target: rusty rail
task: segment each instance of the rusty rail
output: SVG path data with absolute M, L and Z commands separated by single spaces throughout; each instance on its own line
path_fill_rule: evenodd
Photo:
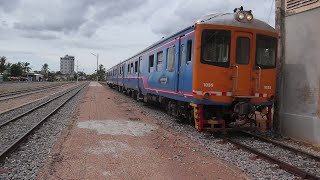
M 299 153 L 299 154 L 307 156 L 315 160 L 320 162 L 320 157 L 315 155 L 301 150 L 287 145 L 281 143 L 264 137 L 257 135 L 247 131 L 242 131 L 240 132 L 248 135 L 265 142 L 275 144 L 273 145 L 279 146 L 285 149 L 292 151 L 296 152 L 294 153 Z
M 255 149 L 240 143 L 236 141 L 226 137 L 224 137 L 223 140 L 232 144 L 251 153 L 255 154 L 259 157 L 265 160 L 278 165 L 280 168 L 290 173 L 305 179 L 316 180 L 320 180 L 320 177 L 317 176 L 299 168 L 291 165 L 278 159 L 263 153 Z

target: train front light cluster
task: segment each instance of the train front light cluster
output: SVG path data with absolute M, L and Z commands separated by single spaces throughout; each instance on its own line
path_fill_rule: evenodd
M 251 22 L 253 19 L 253 15 L 251 10 L 247 11 L 244 11 L 242 6 L 239 8 L 237 8 L 234 10 L 235 14 L 235 19 L 241 22 Z

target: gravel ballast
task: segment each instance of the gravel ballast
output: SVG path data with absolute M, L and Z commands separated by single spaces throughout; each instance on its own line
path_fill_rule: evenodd
M 142 113 L 146 115 L 155 119 L 159 125 L 166 129 L 177 132 L 187 137 L 192 141 L 207 149 L 212 155 L 216 157 L 226 161 L 231 164 L 236 166 L 248 175 L 256 179 L 294 179 L 299 178 L 281 169 L 279 169 L 277 165 L 269 163 L 263 160 L 254 158 L 255 156 L 254 154 L 238 149 L 234 148 L 232 144 L 226 143 L 222 143 L 222 138 L 215 137 L 209 134 L 198 132 L 192 127 L 190 125 L 178 123 L 175 119 L 164 112 L 153 106 L 144 103 L 138 102 L 131 98 L 115 91 L 114 92 L 119 94 L 116 98 L 117 103 L 130 103 L 130 106 L 126 108 L 137 106 L 144 106 Z M 108 89 L 110 87 L 105 87 Z
M 62 130 L 68 125 L 72 115 L 80 99 L 86 91 L 87 87 L 85 87 L 73 98 L 69 101 L 55 114 L 42 124 L 40 128 L 35 131 L 30 137 L 13 152 L 12 152 L 10 156 L 0 163 L 0 168 L 7 169 L 11 172 L 0 175 L 0 179 L 35 179 L 37 173 L 39 169 L 47 158 L 50 152 L 50 150 L 54 144 Z
M 11 110 L 6 112 L 1 113 L 0 116 L 0 124 L 5 121 L 12 118 L 37 106 L 59 95 L 60 95 L 65 92 L 66 89 L 65 89 L 61 91 L 60 91 L 48 96 L 38 100 L 38 101 L 33 102 L 17 108 Z M 73 87 L 67 88 L 69 89 L 75 87 L 74 85 Z

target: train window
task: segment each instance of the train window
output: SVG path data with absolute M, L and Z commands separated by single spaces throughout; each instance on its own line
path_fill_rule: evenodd
M 185 58 L 185 48 L 184 44 L 181 44 L 180 49 L 180 57 L 181 61 L 180 66 L 182 66 L 183 62 L 184 64 Z
M 217 66 L 228 67 L 230 62 L 230 48 L 231 36 L 231 32 L 226 30 L 204 30 L 202 34 L 202 41 L 201 50 L 202 48 L 201 55 L 201 61 L 202 63 L 215 65 Z
M 131 66 L 130 73 L 134 73 L 134 65 L 132 61 Z
M 163 58 L 163 51 L 159 52 L 157 54 L 157 71 L 161 71 L 162 70 Z
M 139 57 L 139 69 L 138 70 L 140 74 L 141 72 L 141 65 L 142 57 Z
M 236 63 L 239 64 L 249 64 L 250 58 L 250 39 L 246 37 L 238 37 L 236 43 Z
M 276 64 L 276 55 L 277 43 L 277 39 L 273 37 L 262 35 L 257 35 L 256 42 L 256 66 L 260 66 L 262 69 L 266 69 L 275 68 Z
M 167 69 L 169 72 L 173 72 L 175 67 L 175 46 L 173 46 L 167 49 Z
M 138 61 L 135 61 L 135 73 L 139 72 L 138 71 Z
M 191 62 L 192 56 L 191 57 L 192 53 L 192 40 L 188 40 L 187 43 L 187 61 L 185 62 L 190 63 Z
M 130 72 L 130 64 L 127 65 L 127 71 L 129 75 Z
M 153 72 L 154 70 L 154 55 L 150 55 L 149 58 L 149 72 Z

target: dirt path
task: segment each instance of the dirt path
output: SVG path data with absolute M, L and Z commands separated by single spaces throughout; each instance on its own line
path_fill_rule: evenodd
M 240 170 L 213 157 L 204 149 L 191 142 L 185 137 L 179 135 L 166 130 L 157 125 L 155 120 L 150 119 L 141 113 L 141 107 L 128 107 L 127 102 L 118 102 L 117 97 L 122 95 L 92 82 L 87 92 L 78 109 L 78 111 L 73 123 L 62 135 L 52 151 L 50 158 L 39 174 L 38 179 L 249 179 Z

